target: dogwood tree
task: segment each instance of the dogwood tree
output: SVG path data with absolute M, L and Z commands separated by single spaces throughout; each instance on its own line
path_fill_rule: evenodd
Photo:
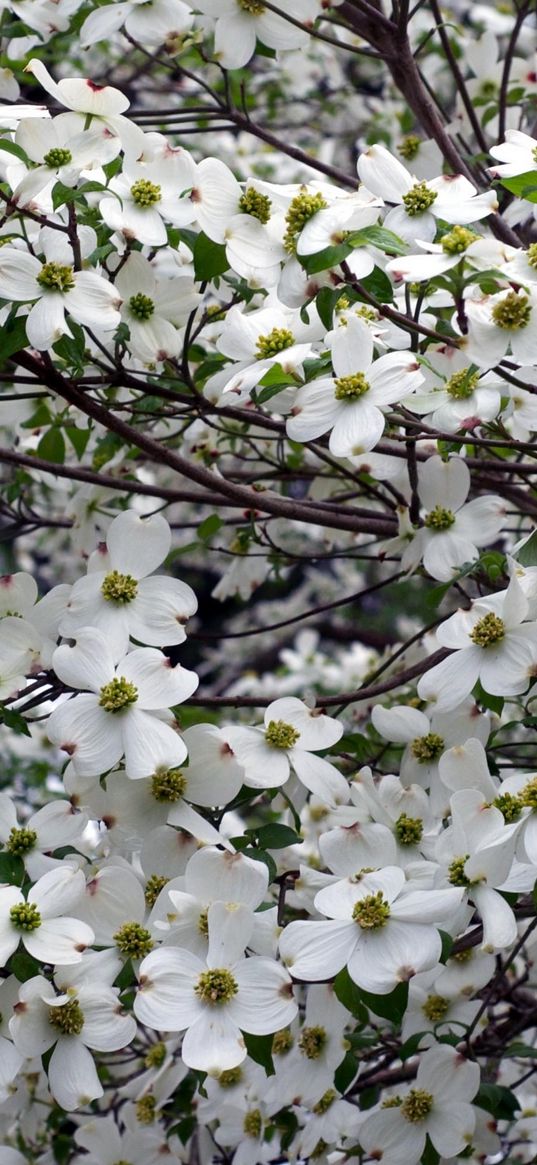
M 529 1163 L 537 1160 L 536 839 L 537 520 L 535 432 L 537 428 L 537 24 L 531 0 L 485 3 L 390 0 L 4 0 L 0 15 L 0 732 L 0 1165 L 155 1165 L 164 1155 L 178 1165 Z

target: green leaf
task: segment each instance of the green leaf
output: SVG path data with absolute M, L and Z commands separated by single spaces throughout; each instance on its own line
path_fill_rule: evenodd
M 428 1135 L 426 1141 L 426 1146 L 421 1158 L 421 1165 L 437 1165 L 440 1159 L 439 1154 L 433 1145 Z
M 359 1070 L 359 1061 L 350 1051 L 348 1051 L 336 1070 L 334 1078 L 334 1084 L 339 1093 L 344 1093 L 354 1080 Z
M 31 733 L 27 722 L 23 715 L 16 710 L 0 705 L 0 722 L 17 734 L 31 736 Z
M 197 534 L 199 539 L 204 542 L 208 541 L 219 531 L 223 524 L 223 520 L 216 514 L 211 514 L 203 521 L 198 528 Z
M 430 1032 L 424 1031 L 414 1033 L 414 1034 L 408 1038 L 402 1046 L 398 1054 L 400 1059 L 404 1062 L 407 1059 L 416 1054 L 422 1039 L 425 1034 L 430 1036 Z
M 36 450 L 37 456 L 51 462 L 63 464 L 65 457 L 65 441 L 61 429 L 54 427 L 48 430 L 40 440 Z
M 292 828 L 284 824 L 274 823 L 270 823 L 255 830 L 259 844 L 262 848 L 271 849 L 281 849 L 291 845 L 302 844 L 303 840 Z
M 0 150 L 10 153 L 27 165 L 30 165 L 28 156 L 21 146 L 5 138 L 0 138 Z
M 446 932 L 439 929 L 439 933 L 442 941 L 442 949 L 439 961 L 443 964 L 445 964 L 451 953 L 454 941 L 452 936 Z
M 525 541 L 515 555 L 516 559 L 524 566 L 530 567 L 537 565 L 537 529 L 535 529 Z
M 337 266 L 352 253 L 353 248 L 348 242 L 345 242 L 326 248 L 312 255 L 297 255 L 297 258 L 307 274 L 314 274 Z
M 380 302 L 387 303 L 393 302 L 393 290 L 392 285 L 388 277 L 381 268 L 375 267 L 371 274 L 364 278 L 360 281 L 363 287 Z
M 502 186 L 512 193 L 521 198 L 533 203 L 537 203 L 537 170 L 533 170 L 510 178 L 500 178 L 499 180 Z
M 518 1099 L 509 1088 L 495 1084 L 483 1083 L 473 1103 L 489 1112 L 498 1120 L 512 1120 L 515 1114 L 520 1108 Z
M 25 318 L 17 317 L 8 321 L 0 330 L 0 363 L 4 363 L 13 354 L 27 347 L 28 343 L 26 332 L 26 322 Z
M 59 181 L 55 183 L 52 193 L 52 200 L 54 211 L 63 205 L 75 202 L 85 203 L 85 197 L 86 193 L 97 192 L 113 194 L 113 190 L 109 190 L 106 186 L 101 183 L 94 181 L 89 181 L 76 188 L 67 186 Z
M 505 701 L 503 697 L 494 696 L 486 692 L 479 681 L 473 689 L 473 694 L 475 701 L 484 707 L 500 715 L 502 713 Z
M 358 987 L 351 978 L 345 966 L 336 976 L 334 982 L 334 992 L 336 996 L 346 1009 L 365 1026 L 369 1018 L 367 1010 L 362 1000 L 362 993 Z
M 369 243 L 395 256 L 404 255 L 408 253 L 409 249 L 408 245 L 397 235 L 388 229 L 378 226 L 371 226 L 360 230 L 351 232 L 346 241 L 354 247 L 359 247 Z
M 225 246 L 216 243 L 209 239 L 202 231 L 196 238 L 194 246 L 194 259 L 195 279 L 202 281 L 209 281 L 227 271 L 229 267 Z
M 360 994 L 364 1003 L 374 1014 L 390 1020 L 395 1024 L 399 1025 L 405 1013 L 408 1000 L 408 983 L 400 983 L 391 993 L 384 995 L 377 995 L 360 990 Z
M 42 967 L 40 963 L 30 955 L 22 946 L 21 948 L 12 955 L 9 961 L 9 968 L 19 982 L 23 983 L 37 975 L 42 973 Z
M 267 1076 L 275 1075 L 275 1070 L 272 1055 L 273 1034 L 259 1036 L 244 1032 L 242 1032 L 247 1051 L 251 1058 L 265 1069 Z
M 537 1049 L 523 1043 L 517 1043 L 515 1042 L 506 1048 L 503 1054 L 507 1057 L 515 1057 L 522 1058 L 537 1059 Z
M 66 426 L 64 429 L 65 434 L 74 448 L 79 460 L 83 456 L 90 436 L 90 429 L 82 429 L 75 426 Z
M 328 330 L 332 327 L 334 307 L 340 295 L 339 291 L 335 291 L 327 287 L 322 287 L 318 293 L 315 300 L 317 311 L 325 329 Z
M 53 1156 L 58 1165 L 66 1165 L 72 1152 L 73 1144 L 72 1135 L 68 1133 L 55 1133 L 51 1143 Z
M 269 871 L 269 879 L 271 883 L 277 875 L 277 867 L 271 855 L 265 851 L 254 847 L 247 846 L 242 851 L 245 855 L 257 861 L 263 862 L 267 867 Z
M 12 854 L 8 851 L 0 852 L 0 883 L 6 883 L 12 885 L 21 885 L 24 879 L 25 873 L 24 863 L 20 857 Z

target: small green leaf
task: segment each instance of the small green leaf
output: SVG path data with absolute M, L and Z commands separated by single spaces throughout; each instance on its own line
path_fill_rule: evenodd
M 0 705 L 0 722 L 17 734 L 31 736 L 31 733 L 27 722 L 23 715 L 14 709 Z
M 393 287 L 388 277 L 381 268 L 375 267 L 371 274 L 362 279 L 361 283 L 364 288 L 368 292 L 381 302 L 390 304 L 393 300 Z
M 13 155 L 23 162 L 26 166 L 30 165 L 28 156 L 21 146 L 5 138 L 0 138 L 0 150 L 7 152 Z
M 518 1099 L 509 1088 L 495 1084 L 483 1083 L 474 1099 L 473 1103 L 489 1112 L 498 1120 L 512 1120 L 515 1114 L 520 1108 Z
M 23 948 L 21 948 L 13 954 L 9 962 L 9 968 L 19 982 L 23 983 L 42 972 L 41 964 L 35 959 Z
M 36 452 L 38 457 L 48 461 L 63 464 L 65 457 L 65 441 L 61 429 L 54 427 L 48 430 L 43 436 L 39 442 Z
M 24 864 L 21 858 L 6 851 L 0 853 L 0 883 L 6 883 L 12 885 L 21 885 L 24 879 L 25 873 L 25 869 Z
M 408 999 L 408 983 L 400 983 L 391 993 L 383 995 L 377 995 L 360 990 L 361 997 L 364 1003 L 374 1014 L 388 1019 L 398 1026 L 401 1022 L 406 1010 Z
M 357 1019 L 363 1024 L 367 1023 L 369 1018 L 367 1010 L 362 1000 L 362 993 L 358 987 L 351 978 L 345 966 L 336 976 L 334 982 L 334 991 L 336 996 L 346 1009 Z
M 492 695 L 486 692 L 479 681 L 473 689 L 473 694 L 475 701 L 484 707 L 500 715 L 502 713 L 505 701 L 502 697 Z
M 354 247 L 359 247 L 369 243 L 388 253 L 395 256 L 406 255 L 409 249 L 407 244 L 397 235 L 388 229 L 378 226 L 371 226 L 360 230 L 351 232 L 346 241 Z
M 518 562 L 525 566 L 529 567 L 537 565 L 537 530 L 535 528 L 517 552 L 515 556 Z
M 337 266 L 352 253 L 353 247 L 348 242 L 345 242 L 326 248 L 312 255 L 296 255 L 299 261 L 307 274 L 314 274 Z
M 269 871 L 269 879 L 271 883 L 277 877 L 277 867 L 271 855 L 264 850 L 258 849 L 248 846 L 241 851 L 247 856 L 266 865 Z
M 28 346 L 28 340 L 26 334 L 26 318 L 16 317 L 8 321 L 0 330 L 0 363 L 4 363 L 11 356 L 16 352 L 20 351 Z
M 292 828 L 284 824 L 272 823 L 260 827 L 255 831 L 260 847 L 268 849 L 281 849 L 291 845 L 302 844 L 303 840 Z
M 265 1069 L 267 1076 L 275 1075 L 275 1070 L 272 1055 L 273 1034 L 260 1036 L 242 1032 L 247 1051 L 251 1058 Z
M 437 1165 L 440 1159 L 438 1151 L 434 1147 L 429 1137 L 427 1135 L 426 1142 L 426 1146 L 421 1158 L 421 1165 Z
M 216 243 L 209 239 L 202 231 L 196 238 L 194 246 L 194 259 L 195 279 L 202 281 L 209 281 L 227 271 L 229 267 L 225 246 Z
M 537 1059 L 537 1049 L 523 1043 L 517 1043 L 515 1042 L 507 1047 L 502 1054 L 507 1057 L 512 1057 L 533 1059 Z
M 537 203 L 537 170 L 535 170 L 512 177 L 499 179 L 502 186 L 512 193 L 521 198 L 533 203 Z
M 336 1070 L 334 1078 L 334 1084 L 336 1089 L 343 1094 L 353 1081 L 357 1075 L 359 1068 L 359 1062 L 354 1054 L 348 1051 Z
M 203 521 L 198 528 L 197 534 L 199 539 L 204 542 L 208 541 L 219 531 L 223 524 L 223 520 L 216 514 L 211 514 Z

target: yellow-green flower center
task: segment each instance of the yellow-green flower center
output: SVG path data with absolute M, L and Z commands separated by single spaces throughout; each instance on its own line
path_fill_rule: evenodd
M 154 944 L 150 934 L 148 930 L 136 922 L 125 922 L 113 936 L 114 941 L 121 953 L 130 958 L 143 958 L 148 955 L 153 948 Z
M 272 1044 L 272 1055 L 285 1055 L 293 1046 L 294 1042 L 293 1037 L 289 1029 L 282 1029 L 274 1034 Z
M 154 905 L 161 891 L 170 879 L 162 875 L 152 874 L 147 880 L 144 895 L 146 903 L 150 908 Z
M 151 779 L 151 793 L 154 799 L 158 802 L 168 802 L 172 803 L 180 800 L 186 789 L 188 781 L 180 769 L 158 769 L 153 775 Z
M 450 528 L 456 521 L 455 515 L 452 511 L 437 504 L 424 518 L 424 524 L 427 528 L 437 532 L 441 532 Z
M 334 395 L 337 400 L 353 400 L 359 398 L 370 390 L 370 385 L 362 371 L 354 374 L 340 377 L 335 379 L 335 391 Z
M 283 242 L 285 248 L 289 253 L 294 254 L 296 250 L 296 240 L 309 219 L 320 210 L 327 208 L 327 203 L 323 196 L 320 192 L 312 194 L 306 192 L 295 196 L 291 202 L 287 212 L 285 221 L 287 227 Z
M 402 813 L 397 820 L 395 824 L 395 832 L 397 839 L 401 845 L 406 846 L 417 845 L 420 841 L 423 834 L 423 821 L 419 818 L 413 818 Z
M 36 930 L 41 926 L 42 922 L 41 916 L 35 904 L 29 902 L 25 902 L 14 905 L 10 910 L 10 918 L 13 925 L 18 930 L 30 932 Z
M 37 276 L 37 281 L 40 286 L 46 290 L 54 291 L 65 293 L 73 289 L 75 285 L 74 275 L 72 267 L 54 262 L 48 262 L 43 265 L 40 272 Z
M 68 148 L 54 147 L 43 157 L 43 161 L 46 166 L 52 169 L 55 169 L 69 164 L 72 160 L 72 153 Z
M 121 711 L 137 701 L 138 697 L 138 691 L 135 685 L 124 677 L 116 678 L 111 681 L 100 689 L 99 705 L 109 712 L 115 714 Z
M 230 1088 L 241 1082 L 243 1075 L 242 1070 L 239 1066 L 235 1068 L 225 1070 L 218 1075 L 218 1084 L 225 1089 Z
M 140 1098 L 136 1103 L 136 1117 L 139 1123 L 147 1125 L 153 1124 L 156 1118 L 156 1100 L 153 1095 L 149 1094 Z
M 407 160 L 413 160 L 418 154 L 422 141 L 418 135 L 412 134 L 408 134 L 398 145 L 398 150 L 401 156 Z
M 480 237 L 474 232 L 465 227 L 457 225 L 450 231 L 441 237 L 440 241 L 443 251 L 449 255 L 455 255 L 464 252 L 470 244 Z
M 528 264 L 532 269 L 537 269 L 537 243 L 533 242 L 528 248 L 526 256 Z
M 519 800 L 523 807 L 528 807 L 533 810 L 537 810 L 537 778 L 533 778 L 519 791 Z
M 271 216 L 271 202 L 269 196 L 257 191 L 254 187 L 249 187 L 241 196 L 239 200 L 239 211 L 245 214 L 248 214 L 255 218 L 263 224 L 267 223 Z
M 12 827 L 8 840 L 6 843 L 6 849 L 14 855 L 21 856 L 33 849 L 37 840 L 37 834 L 34 830 L 26 828 L 20 828 Z
M 325 1028 L 321 1026 L 310 1026 L 303 1028 L 298 1042 L 298 1046 L 303 1055 L 310 1060 L 316 1059 L 320 1057 L 327 1041 L 327 1034 Z
M 155 308 L 154 301 L 148 296 L 142 293 L 137 293 L 129 299 L 128 305 L 130 313 L 138 320 L 142 321 L 146 321 L 154 314 Z
M 502 812 L 506 823 L 511 823 L 519 818 L 524 804 L 521 796 L 517 796 L 506 792 L 497 796 L 492 803 L 497 808 Z M 537 807 L 537 783 L 534 791 L 535 803 Z
M 384 898 L 382 891 L 378 890 L 377 892 L 366 896 L 355 904 L 352 914 L 353 919 L 357 922 L 361 929 L 368 930 L 374 930 L 379 929 L 385 926 L 391 914 L 389 903 Z
M 198 931 L 202 936 L 207 938 L 209 933 L 208 924 L 208 908 L 200 912 L 198 920 Z
M 256 345 L 256 353 L 257 359 L 265 359 L 276 355 L 292 346 L 295 342 L 293 334 L 289 329 L 275 327 L 266 335 L 259 335 Z
M 492 612 L 489 612 L 478 621 L 469 636 L 471 640 L 474 644 L 483 648 L 496 645 L 504 639 L 506 630 L 503 620 Z
M 313 1107 L 313 1112 L 317 1115 L 322 1115 L 327 1112 L 337 1098 L 337 1092 L 333 1089 L 328 1089 L 323 1095 L 317 1103 Z
M 121 573 L 114 569 L 106 575 L 101 586 L 101 594 L 105 600 L 119 605 L 123 605 L 131 602 L 136 598 L 138 591 L 138 581 L 130 575 Z
M 532 308 L 528 296 L 521 292 L 519 293 L 512 291 L 495 304 L 492 310 L 492 319 L 496 326 L 502 329 L 515 331 L 525 328 L 530 322 Z
M 470 881 L 465 872 L 465 865 L 470 855 L 468 854 L 454 859 L 451 863 L 448 869 L 448 873 L 449 881 L 452 885 L 465 888 L 469 888 Z
M 450 1004 L 449 1000 L 439 995 L 432 994 L 428 996 L 423 1004 L 421 1009 L 426 1018 L 431 1022 L 437 1022 L 443 1019 L 449 1010 Z
M 413 186 L 402 198 L 407 214 L 411 217 L 417 216 L 427 211 L 437 198 L 437 192 L 430 190 L 425 181 L 421 181 Z
M 166 1059 L 166 1045 L 161 1041 L 152 1046 L 147 1053 L 144 1059 L 144 1066 L 147 1068 L 160 1068 Z
M 62 1035 L 80 1035 L 84 1025 L 84 1016 L 81 1008 L 77 1000 L 73 999 L 62 1005 L 50 1007 L 48 1013 L 48 1020 L 51 1026 Z
M 423 1121 L 430 1113 L 433 1107 L 433 1095 L 424 1089 L 411 1089 L 404 1099 L 401 1106 L 401 1112 L 405 1119 L 411 1123 L 417 1123 Z
M 471 373 L 469 369 L 464 369 L 456 372 L 446 381 L 444 388 L 452 400 L 464 400 L 470 398 L 473 394 L 479 381 L 479 372 Z
M 145 209 L 153 206 L 161 200 L 161 187 L 147 179 L 140 179 L 132 184 L 130 191 L 131 196 L 135 204 L 140 208 Z
M 254 1109 L 246 1113 L 243 1120 L 243 1130 L 246 1136 L 254 1138 L 259 1138 L 262 1130 L 262 1119 L 260 1109 Z
M 196 994 L 201 1001 L 211 1006 L 221 1005 L 229 1002 L 238 993 L 238 985 L 232 973 L 226 968 L 217 968 L 205 971 L 200 974 L 196 985 L 194 989 Z
M 422 737 L 414 739 L 411 744 L 411 752 L 415 759 L 421 764 L 427 764 L 434 760 L 443 752 L 445 744 L 444 740 L 438 733 L 430 733 Z
M 292 748 L 296 743 L 300 736 L 300 732 L 291 725 L 290 725 L 281 720 L 277 721 L 270 721 L 266 729 L 265 736 L 266 743 L 272 747 L 284 750 Z

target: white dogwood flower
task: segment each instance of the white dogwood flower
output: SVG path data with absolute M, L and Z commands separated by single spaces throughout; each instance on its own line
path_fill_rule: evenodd
M 373 449 L 380 439 L 385 428 L 385 407 L 407 398 L 424 379 L 418 363 L 412 355 L 404 352 L 391 352 L 373 361 L 373 340 L 370 329 L 362 319 L 351 316 L 346 327 L 336 332 L 332 345 L 332 363 L 335 377 L 323 377 L 306 384 L 298 390 L 291 416 L 286 423 L 287 434 L 293 441 L 311 441 L 330 430 L 329 450 L 337 457 L 350 457 Z
M 170 662 L 162 652 L 153 648 L 136 648 L 117 664 L 104 635 L 94 627 L 78 631 L 75 646 L 61 645 L 54 653 L 53 666 L 59 678 L 80 693 L 57 707 L 48 719 L 47 732 L 50 740 L 70 755 L 75 768 L 82 777 L 110 771 L 124 755 L 126 769 L 133 779 L 150 776 L 161 763 L 167 768 L 180 764 L 186 757 L 186 748 L 181 737 L 162 716 L 162 712 L 183 701 L 195 691 L 199 680 L 196 674 Z
M 293 996 L 291 980 L 282 964 L 262 956 L 242 957 L 253 927 L 251 911 L 247 906 L 214 902 L 208 909 L 209 948 L 206 963 L 189 951 L 167 947 L 151 952 L 140 966 L 138 993 L 134 1002 L 135 1015 L 146 1026 L 162 1031 L 185 1031 L 181 1055 L 189 1067 L 214 1074 L 233 1068 L 246 1058 L 246 1048 L 240 1031 L 260 1035 L 275 1032 L 293 1021 L 298 1009 Z
M 91 556 L 86 577 L 80 579 L 73 585 L 60 626 L 60 633 L 66 636 L 75 636 L 82 627 L 95 627 L 105 636 L 110 651 L 116 659 L 127 651 L 130 638 L 153 647 L 181 644 L 186 638 L 184 627 L 188 619 L 197 609 L 197 600 L 191 588 L 178 579 L 149 575 L 166 559 L 171 543 L 170 526 L 162 514 L 144 518 L 130 510 L 116 516 L 109 527 L 105 545 Z

